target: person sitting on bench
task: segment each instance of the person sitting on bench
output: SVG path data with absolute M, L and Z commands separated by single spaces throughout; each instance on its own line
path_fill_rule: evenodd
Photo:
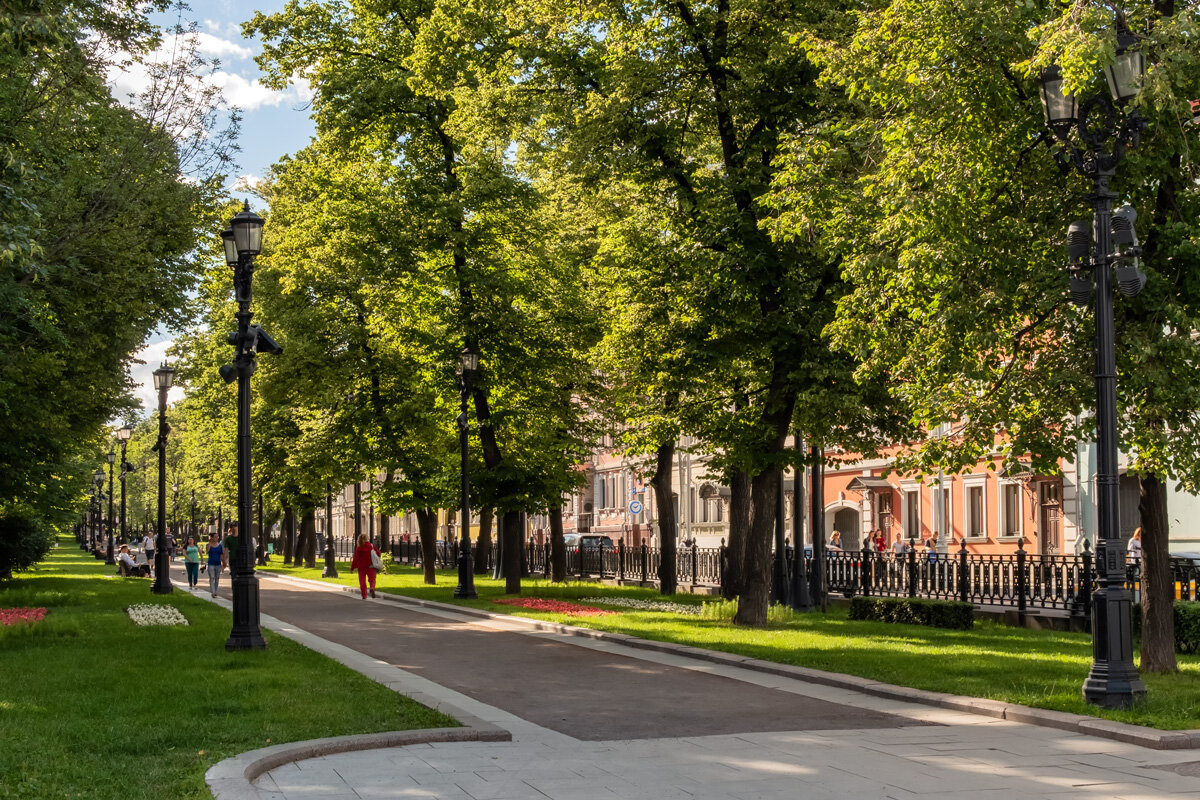
M 120 552 L 118 558 L 118 574 L 125 577 L 135 576 L 148 577 L 150 573 L 148 565 L 138 565 L 136 561 L 129 551 L 128 545 L 121 545 Z

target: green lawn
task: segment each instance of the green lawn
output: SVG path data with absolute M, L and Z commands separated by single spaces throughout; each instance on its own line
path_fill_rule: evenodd
M 567 616 L 495 604 L 494 600 L 504 597 L 502 583 L 476 575 L 477 601 L 454 600 L 452 593 L 457 581 L 454 571 L 438 571 L 436 587 L 423 585 L 419 569 L 395 566 L 390 573 L 378 576 L 378 588 L 383 591 L 637 636 L 741 654 L 771 661 L 859 676 L 903 686 L 992 699 L 1043 708 L 1086 714 L 1169 730 L 1200 728 L 1200 657 L 1179 655 L 1180 673 L 1167 676 L 1143 675 L 1148 688 L 1147 701 L 1135 710 L 1121 712 L 1096 709 L 1083 702 L 1080 691 L 1091 664 L 1091 635 L 1012 628 L 978 621 L 972 631 L 954 631 L 848 620 L 845 608 L 834 607 L 827 613 L 794 614 L 779 608 L 778 621 L 763 630 L 735 627 L 726 619 L 612 608 L 622 613 L 600 617 Z M 607 596 L 657 600 L 665 599 L 654 590 L 570 581 L 555 585 L 537 578 L 524 579 L 522 596 L 567 599 Z M 267 569 L 301 577 L 320 578 L 320 571 L 285 567 L 277 556 Z M 716 598 L 681 594 L 670 600 L 685 604 L 715 603 Z M 340 562 L 338 583 L 357 586 L 357 576 Z
M 336 735 L 456 725 L 450 718 L 416 704 L 321 655 L 267 631 L 268 650 L 227 653 L 223 647 L 232 626 L 229 612 L 183 591 L 163 597 L 150 594 L 150 580 L 109 577 L 114 570 L 78 549 L 68 536 L 38 569 L 0 586 L 0 608 L 47 607 L 48 615 L 39 623 L 0 628 L 0 798 L 212 798 L 202 778 L 210 765 L 227 757 L 272 744 Z M 191 625 L 177 627 L 137 627 L 123 610 L 133 603 L 167 603 L 181 610 Z

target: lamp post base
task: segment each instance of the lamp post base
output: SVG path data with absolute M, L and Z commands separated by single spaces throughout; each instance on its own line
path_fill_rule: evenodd
M 151 590 L 153 594 L 165 595 L 173 593 L 173 586 L 170 581 L 169 570 L 169 557 L 167 553 L 161 549 L 155 553 L 155 563 L 154 567 L 155 575 Z
M 233 628 L 225 646 L 226 651 L 267 649 L 267 643 L 262 634 L 260 624 L 258 579 L 252 573 L 233 576 L 231 582 L 233 613 Z
M 473 562 L 469 545 L 461 546 L 458 561 L 458 583 L 452 597 L 464 599 L 472 599 L 477 597 L 474 581 Z
M 1145 699 L 1146 688 L 1133 663 L 1131 622 L 1132 594 L 1124 588 L 1109 588 L 1097 591 L 1093 596 L 1092 625 L 1094 660 L 1082 690 L 1085 702 L 1106 709 L 1129 709 Z

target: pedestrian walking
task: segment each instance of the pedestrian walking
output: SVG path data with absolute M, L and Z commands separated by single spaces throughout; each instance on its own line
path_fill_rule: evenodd
M 373 556 L 379 556 L 379 550 L 369 540 L 367 534 L 361 534 L 358 538 L 358 545 L 355 550 L 351 562 L 351 571 L 357 570 L 362 598 L 366 599 L 368 595 L 368 580 L 370 585 L 369 591 L 370 597 L 375 598 L 376 575 L 377 571 L 373 565 Z
M 218 592 L 220 576 L 227 563 L 227 553 L 218 533 L 214 531 L 210 537 L 207 550 L 207 563 L 205 567 L 208 574 L 211 596 L 216 597 Z
M 147 560 L 147 564 L 152 574 L 155 567 L 155 536 L 148 534 L 143 537 L 142 548 Z
M 184 553 L 185 562 L 185 568 L 188 580 L 189 590 L 194 590 L 198 584 L 200 565 L 200 550 L 193 536 L 187 537 Z

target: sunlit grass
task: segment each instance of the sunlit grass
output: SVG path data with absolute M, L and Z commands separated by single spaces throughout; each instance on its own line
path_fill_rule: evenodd
M 4 798 L 212 798 L 202 778 L 210 765 L 229 756 L 267 745 L 334 735 L 441 726 L 455 723 L 302 646 L 265 631 L 270 647 L 266 651 L 226 653 L 224 646 L 232 625 L 229 612 L 181 591 L 165 596 L 151 595 L 149 580 L 112 578 L 113 569 L 78 549 L 66 538 L 39 569 L 0 586 L 0 607 L 47 607 L 50 611 L 42 622 L 0 629 L 0 795 Z M 167 603 L 181 610 L 191 625 L 177 627 L 137 627 L 123 610 L 132 603 Z
M 458 579 L 453 570 L 438 570 L 436 586 L 424 585 L 420 569 L 394 566 L 389 573 L 378 576 L 377 588 L 387 592 L 657 640 L 697 646 L 782 663 L 847 674 L 898 685 L 1103 717 L 1167 730 L 1200 728 L 1200 657 L 1179 655 L 1179 674 L 1143 676 L 1148 688 L 1147 702 L 1132 711 L 1105 711 L 1085 704 L 1080 692 L 1092 661 L 1090 634 L 1016 628 L 980 621 L 968 632 L 847 619 L 846 609 L 833 605 L 827 613 L 800 614 L 774 608 L 770 625 L 758 630 L 731 625 L 732 605 L 719 606 L 719 598 L 681 593 L 671 598 L 672 603 L 712 604 L 704 616 L 609 607 L 621 613 L 599 617 L 579 617 L 500 605 L 492 601 L 505 596 L 503 582 L 476 574 L 477 600 L 456 600 L 452 594 Z M 654 589 L 570 581 L 556 585 L 536 576 L 522 580 L 522 595 L 579 601 L 583 597 L 617 596 L 646 599 L 663 599 Z M 286 567 L 277 556 L 268 569 L 300 577 L 320 579 L 321 569 Z M 357 587 L 357 576 L 341 561 L 337 583 Z

